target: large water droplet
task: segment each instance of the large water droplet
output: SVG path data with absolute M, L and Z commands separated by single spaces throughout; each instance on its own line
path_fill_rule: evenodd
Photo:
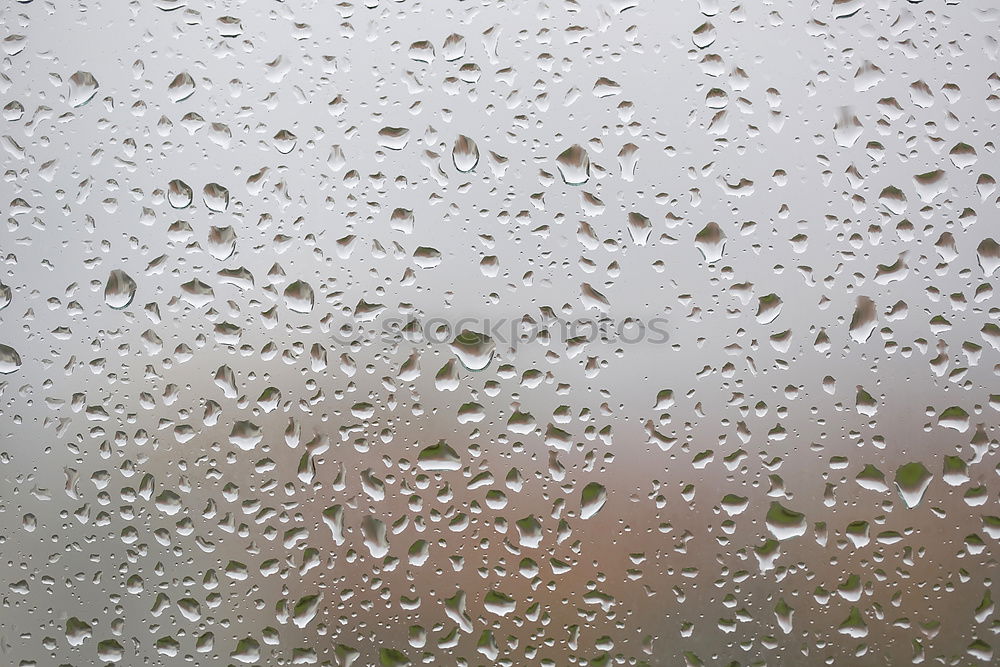
M 121 270 L 115 269 L 110 273 L 105 285 L 104 299 L 108 306 L 115 309 L 123 309 L 130 305 L 137 289 L 137 284 L 128 274 Z
M 720 260 L 724 253 L 725 247 L 726 235 L 716 222 L 709 222 L 695 237 L 694 245 L 701 251 L 704 258 L 707 263 L 713 263 Z
M 65 634 L 67 641 L 70 646 L 81 646 L 85 641 L 93 636 L 92 626 L 76 617 L 71 617 L 67 619 L 65 626 Z
M 875 304 L 873 300 L 865 296 L 859 296 L 856 303 L 856 307 L 849 328 L 849 332 L 851 337 L 855 342 L 862 343 L 868 340 L 877 325 L 876 317 L 877 317 Z
M 191 97 L 195 91 L 195 83 L 191 75 L 186 72 L 181 72 L 175 76 L 169 85 L 167 93 L 169 98 L 174 102 L 179 102 Z
M 263 439 L 263 433 L 260 427 L 248 421 L 242 420 L 234 422 L 228 441 L 245 451 L 253 450 Z
M 633 242 L 639 246 L 645 246 L 647 242 L 653 227 L 652 223 L 649 218 L 635 211 L 629 213 L 627 217 L 629 234 Z
M 590 160 L 587 151 L 580 145 L 574 144 L 562 152 L 556 159 L 559 172 L 564 182 L 569 185 L 580 185 L 586 183 L 590 176 Z
M 99 87 L 99 83 L 90 72 L 78 71 L 69 77 L 69 92 L 68 101 L 71 106 L 75 107 L 79 107 L 90 101 L 96 93 Z
M 412 43 L 408 52 L 409 57 L 415 61 L 425 63 L 433 63 L 435 56 L 435 51 L 433 46 L 429 41 L 423 40 Z
M 457 452 L 444 441 L 442 439 L 438 444 L 426 447 L 419 453 L 417 463 L 420 468 L 427 471 L 459 470 L 462 465 L 461 460 Z
M 229 202 L 229 190 L 223 186 L 216 183 L 209 183 L 203 187 L 203 200 L 207 208 L 216 212 L 223 212 L 228 208 Z
M 300 313 L 308 313 L 312 311 L 314 304 L 314 292 L 310 285 L 304 281 L 297 280 L 285 287 L 284 294 L 285 303 L 289 310 Z
M 8 374 L 16 372 L 22 366 L 22 361 L 16 350 L 8 345 L 0 344 L 0 374 Z
M 390 219 L 390 225 L 393 230 L 402 232 L 406 234 L 412 234 L 414 227 L 414 218 L 413 211 L 405 208 L 395 208 L 391 214 Z
M 895 484 L 908 509 L 916 507 L 920 502 L 933 477 L 923 464 L 919 462 L 910 462 L 896 469 Z
M 215 296 L 213 287 L 196 278 L 181 284 L 181 295 L 183 299 L 195 307 L 200 308 L 211 302 Z
M 766 515 L 765 524 L 772 534 L 779 540 L 784 540 L 803 535 L 807 527 L 805 515 L 786 508 L 776 502 L 771 502 L 769 510 Z
M 604 507 L 607 499 L 607 492 L 604 486 L 596 482 L 591 482 L 586 485 L 581 494 L 581 508 L 580 515 L 581 519 L 589 519 Z
M 781 311 L 783 303 L 782 299 L 773 293 L 759 298 L 756 318 L 759 323 L 768 324 L 774 321 L 779 315 Z
M 378 131 L 378 144 L 383 147 L 392 150 L 402 150 L 407 144 L 409 131 L 407 128 L 389 127 L 384 127 Z
M 209 254 L 219 260 L 223 260 L 227 259 L 233 255 L 235 251 L 237 236 L 235 230 L 230 226 L 225 227 L 212 227 L 209 233 L 207 246 Z
M 297 141 L 296 135 L 287 130 L 279 130 L 274 136 L 272 140 L 277 151 L 282 154 L 288 154 L 295 148 Z
M 442 56 L 446 61 L 451 62 L 461 59 L 466 54 L 466 46 L 464 36 L 454 33 L 446 38 L 442 48 Z
M 986 277 L 991 277 L 992 275 L 1000 265 L 1000 245 L 993 238 L 986 238 L 981 242 L 977 248 L 977 256 L 979 265 Z
M 183 209 L 189 206 L 193 200 L 193 190 L 185 183 L 177 178 L 169 182 L 168 187 L 167 198 L 170 205 L 176 209 Z
M 479 162 L 480 157 L 479 150 L 475 141 L 464 135 L 459 135 L 454 144 L 452 154 L 453 162 L 457 170 L 461 172 L 466 173 L 473 171 Z
M 259 642 L 251 637 L 247 637 L 239 640 L 236 647 L 229 656 L 233 659 L 246 664 L 259 662 L 261 655 Z
M 495 344 L 490 336 L 483 334 L 463 329 L 450 344 L 450 348 L 465 368 L 471 371 L 479 371 L 485 369 L 491 362 L 495 353 Z

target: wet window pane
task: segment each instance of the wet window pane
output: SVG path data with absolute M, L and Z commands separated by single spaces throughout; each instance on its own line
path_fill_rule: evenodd
M 24 0 L 3 5 L 0 83 L 4 227 L 0 240 L 0 652 L 3 664 L 37 667 L 98 665 L 559 666 L 995 664 L 1000 412 L 999 192 L 1000 10 L 991 0 L 839 0 L 744 3 L 722 0 L 378 0 L 250 2 Z

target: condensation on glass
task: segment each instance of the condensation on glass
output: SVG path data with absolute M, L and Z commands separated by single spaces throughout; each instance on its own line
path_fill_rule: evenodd
M 645 0 L 51 1 L 4 3 L 0 87 L 4 223 L 0 243 L 0 663 L 28 667 L 104 665 L 557 666 L 995 664 L 998 622 L 992 597 L 1000 523 L 998 506 L 1000 205 L 997 192 L 1000 101 L 1000 8 L 990 0 L 649 1 Z

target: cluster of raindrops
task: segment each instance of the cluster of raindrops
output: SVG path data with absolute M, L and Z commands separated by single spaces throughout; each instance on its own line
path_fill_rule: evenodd
M 1000 201 L 996 139 L 1000 114 L 1000 9 L 988 0 L 817 0 L 813 1 L 663 0 L 375 0 L 196 3 L 185 0 L 60 2 L 21 0 L 0 7 L 4 233 L 0 237 L 0 600 L 0 663 L 28 667 L 103 665 L 555 666 L 995 664 L 1000 657 L 992 589 L 1000 528 L 1000 312 L 992 284 L 1000 278 Z

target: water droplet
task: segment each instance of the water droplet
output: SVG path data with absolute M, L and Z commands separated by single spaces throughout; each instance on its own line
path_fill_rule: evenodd
M 392 150 L 401 150 L 407 145 L 409 132 L 408 128 L 389 127 L 385 127 L 378 131 L 378 144 L 383 147 Z
M 7 345 L 0 344 L 0 374 L 8 374 L 13 373 L 20 369 L 22 362 L 20 357 L 16 350 Z
M 766 516 L 766 526 L 779 542 L 803 535 L 806 531 L 807 526 L 805 516 L 802 514 L 786 508 L 777 502 L 772 501 Z
M 177 178 L 169 182 L 167 196 L 169 204 L 176 209 L 183 209 L 189 206 L 193 200 L 193 190 L 185 183 Z
M 284 297 L 286 305 L 290 311 L 300 313 L 310 313 L 314 306 L 314 293 L 312 287 L 304 281 L 297 280 L 287 285 L 284 291 Z
M 590 177 L 590 161 L 588 153 L 582 146 L 574 144 L 562 152 L 556 159 L 559 172 L 564 182 L 569 185 L 580 185 L 586 183 Z
M 933 477 L 923 464 L 919 462 L 910 462 L 898 468 L 895 477 L 895 484 L 899 493 L 908 508 L 914 508 L 919 504 Z
M 78 71 L 69 77 L 69 91 L 68 102 L 73 107 L 78 107 L 82 106 L 91 100 L 96 93 L 99 87 L 98 82 L 91 73 L 83 71 Z
M 713 263 L 719 261 L 723 256 L 725 248 L 726 235 L 716 222 L 709 222 L 695 237 L 695 245 L 700 251 L 704 259 L 707 263 Z
M 459 470 L 462 466 L 461 460 L 457 452 L 444 441 L 442 440 L 438 444 L 426 447 L 419 453 L 417 462 L 420 468 L 426 471 L 434 471 Z
M 581 494 L 581 509 L 580 513 L 581 519 L 589 519 L 599 512 L 604 506 L 607 500 L 607 492 L 604 486 L 596 482 L 591 482 L 586 485 Z
M 181 72 L 175 76 L 168 86 L 167 94 L 170 100 L 176 103 L 187 99 L 194 94 L 196 87 L 195 82 L 191 75 L 186 72 Z
M 243 420 L 239 420 L 234 423 L 229 437 L 229 441 L 240 449 L 246 451 L 253 450 L 263 439 L 263 432 L 259 426 L 248 421 Z
M 137 284 L 128 274 L 119 269 L 111 271 L 105 285 L 104 299 L 108 306 L 115 309 L 123 309 L 129 306 L 133 300 L 137 289 Z
M 452 152 L 452 156 L 454 165 L 458 171 L 465 173 L 473 171 L 479 162 L 480 157 L 479 150 L 474 140 L 464 135 L 459 135 L 455 142 Z
M 208 183 L 203 190 L 203 200 L 206 206 L 211 210 L 217 212 L 223 212 L 229 207 L 229 193 L 228 189 L 216 183 Z
M 496 349 L 495 343 L 490 336 L 467 330 L 463 330 L 454 338 L 449 347 L 465 368 L 471 371 L 479 371 L 485 369 L 492 362 Z

